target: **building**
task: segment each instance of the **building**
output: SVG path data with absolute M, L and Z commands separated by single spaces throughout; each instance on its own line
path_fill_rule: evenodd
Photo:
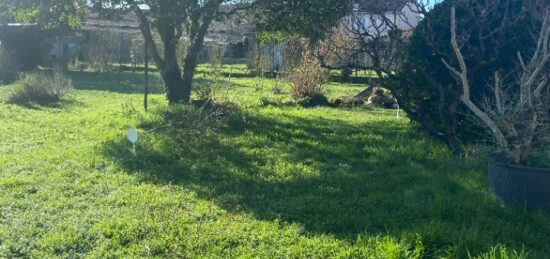
M 391 28 L 398 29 L 405 32 L 410 31 L 415 28 L 422 19 L 422 15 L 418 12 L 418 8 L 414 3 L 409 0 L 357 0 L 353 5 L 353 9 L 351 14 L 348 18 L 351 24 L 350 28 L 360 33 L 379 34 L 386 34 Z

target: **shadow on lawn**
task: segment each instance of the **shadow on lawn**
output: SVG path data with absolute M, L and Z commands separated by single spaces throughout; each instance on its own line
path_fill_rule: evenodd
M 67 110 L 76 107 L 81 107 L 87 105 L 80 101 L 76 100 L 73 96 L 68 96 L 70 97 L 65 97 L 58 101 L 52 102 L 41 102 L 31 101 L 19 102 L 11 101 L 7 100 L 6 103 L 11 104 L 18 105 L 18 106 L 33 110 L 43 110 L 47 109 L 60 110 Z
M 353 242 L 359 234 L 370 235 L 388 234 L 399 238 L 414 238 L 420 236 L 428 256 L 442 256 L 449 252 L 460 257 L 467 257 L 468 252 L 476 253 L 484 252 L 499 243 L 518 250 L 535 250 L 541 253 L 550 253 L 549 246 L 550 220 L 543 215 L 514 208 L 504 209 L 487 193 L 485 167 L 478 161 L 468 161 L 452 157 L 419 134 L 402 125 L 385 122 L 372 122 L 353 124 L 339 120 L 285 116 L 274 118 L 244 113 L 237 116 L 217 134 L 173 141 L 169 132 L 148 136 L 151 146 L 139 150 L 138 158 L 127 156 L 127 142 L 106 143 L 105 152 L 121 166 L 130 172 L 139 173 L 144 181 L 160 184 L 172 183 L 193 190 L 202 198 L 212 200 L 228 211 L 252 213 L 256 218 L 264 220 L 279 220 L 300 224 L 309 234 L 328 234 Z
M 144 89 L 144 74 L 140 73 L 122 72 L 123 73 L 113 72 L 81 72 L 73 71 L 69 73 L 75 89 L 82 90 L 95 90 L 129 94 L 136 93 L 143 93 Z M 152 72 L 149 77 L 149 87 L 151 93 L 162 93 L 163 91 L 159 75 Z
M 127 94 L 138 94 L 144 92 L 144 74 L 140 72 L 135 73 L 129 72 L 124 72 L 120 73 L 116 72 L 80 72 L 72 71 L 70 74 L 75 89 L 82 90 L 92 90 L 113 92 Z M 162 80 L 158 73 L 151 73 L 149 77 L 149 89 L 150 93 L 164 93 L 164 88 Z M 246 87 L 244 85 L 233 82 L 235 81 L 230 82 L 224 78 L 219 79 L 219 84 L 224 85 L 229 85 L 233 87 Z M 195 83 L 208 84 L 212 83 L 211 78 L 197 77 L 194 81 Z

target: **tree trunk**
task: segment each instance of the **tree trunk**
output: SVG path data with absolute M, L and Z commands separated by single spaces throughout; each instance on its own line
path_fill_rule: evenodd
M 179 68 L 176 63 L 175 67 L 173 64 L 167 65 L 160 71 L 160 73 L 165 85 L 165 90 L 168 101 L 172 104 L 182 102 L 187 102 L 188 98 L 185 97 L 183 89 L 183 81 L 180 73 Z
M 197 61 L 199 52 L 202 48 L 205 36 L 211 20 L 206 20 L 202 25 L 195 37 L 191 37 L 192 41 L 187 51 L 184 61 L 184 65 L 182 81 L 182 91 L 183 101 L 188 102 L 190 101 L 191 92 L 192 88 L 192 84 L 193 80 L 196 70 Z
M 206 33 L 210 24 L 215 17 L 217 11 L 222 1 L 207 1 L 205 5 L 193 11 L 190 21 L 189 37 L 191 41 L 191 45 L 188 50 L 184 62 L 183 74 L 177 61 L 176 52 L 179 39 L 183 31 L 180 24 L 175 24 L 165 20 L 161 23 L 155 25 L 164 46 L 164 54 L 162 58 L 154 43 L 153 35 L 151 31 L 151 25 L 145 14 L 139 6 L 138 1 L 129 1 L 140 21 L 140 29 L 149 48 L 151 56 L 158 68 L 165 85 L 166 96 L 170 104 L 182 102 L 189 102 L 192 88 L 192 83 L 197 63 L 198 53 L 203 44 Z M 170 8 L 168 5 L 160 6 Z
M 188 102 L 189 100 L 189 96 L 186 96 L 183 84 L 184 81 L 181 75 L 181 72 L 177 61 L 176 52 L 176 43 L 171 39 L 166 39 L 164 46 L 164 64 L 160 69 L 160 73 L 165 84 L 165 90 L 168 101 L 171 103 Z
M 182 88 L 183 92 L 182 93 L 185 101 L 187 102 L 191 99 L 190 98 L 192 87 L 192 83 L 196 69 L 197 60 L 198 54 L 189 51 L 184 60 L 184 65 L 182 83 Z

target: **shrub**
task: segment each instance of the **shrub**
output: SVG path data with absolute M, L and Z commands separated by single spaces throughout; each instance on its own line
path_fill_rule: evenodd
M 442 63 L 442 59 L 450 62 L 453 67 L 459 67 L 451 47 L 450 24 L 449 20 L 451 1 L 445 1 L 436 6 L 415 29 L 413 34 L 409 39 L 410 44 L 403 55 L 404 63 L 396 73 L 400 79 L 395 85 L 395 90 L 401 102 L 415 112 L 415 119 L 431 125 L 434 129 L 463 144 L 479 140 L 486 135 L 486 130 L 480 127 L 470 119 L 471 114 L 461 102 L 459 97 L 462 95 L 461 86 L 456 79 Z M 490 85 L 494 84 L 494 72 L 498 71 L 513 81 L 516 75 L 515 70 L 518 66 L 517 53 L 527 56 L 533 52 L 534 38 L 531 31 L 524 28 L 532 28 L 533 17 L 523 11 L 530 9 L 525 6 L 535 1 L 496 1 L 489 15 L 484 9 L 486 4 L 492 4 L 492 1 L 485 0 L 477 1 L 457 1 L 457 15 L 458 37 L 461 41 L 461 47 L 469 69 L 472 99 L 479 100 L 492 99 Z
M 283 101 L 280 99 L 270 98 L 263 96 L 265 97 L 261 97 L 259 102 L 259 106 L 264 107 L 271 106 L 275 106 L 275 107 L 279 106 L 284 105 Z
M 195 101 L 190 104 L 178 104 L 160 108 L 154 112 L 152 117 L 142 123 L 141 127 L 150 129 L 149 132 L 163 133 L 168 135 L 179 141 L 189 141 L 199 136 L 203 137 L 223 127 L 229 120 L 233 114 L 237 112 L 237 107 L 230 103 L 217 103 L 209 101 Z
M 335 100 L 333 104 L 336 107 L 351 107 L 363 105 L 366 103 L 366 100 L 367 99 L 358 97 L 354 94 L 349 94 L 347 95 L 342 97 Z
M 280 79 L 280 75 L 278 74 L 274 81 L 273 79 L 272 92 L 273 94 L 278 95 L 283 93 L 283 83 Z
M 119 45 L 120 37 L 117 32 L 109 31 L 92 32 L 90 36 L 90 41 L 86 48 L 87 56 L 93 70 L 103 72 L 109 70 L 109 65 L 116 61 L 120 54 Z
M 319 105 L 323 105 L 329 102 L 323 103 L 326 98 L 323 94 L 323 87 L 328 82 L 329 76 L 329 71 L 321 67 L 317 59 L 311 55 L 307 49 L 304 51 L 301 64 L 294 69 L 287 79 L 291 85 L 291 97 L 301 103 L 305 102 L 308 103 L 320 101 Z
M 297 100 L 300 105 L 304 107 L 328 106 L 330 103 L 327 97 L 321 93 L 317 93 Z
M 199 100 L 207 101 L 212 99 L 213 88 L 212 85 L 205 83 L 201 83 L 194 85 L 194 86 L 192 90 L 196 95 L 196 98 Z
M 25 103 L 34 102 L 44 104 L 60 101 L 62 97 L 66 94 L 68 90 L 72 88 L 72 82 L 60 73 L 55 73 L 52 75 L 44 73 L 25 74 L 22 79 L 17 82 L 14 91 L 8 96 L 8 101 L 15 103 Z
M 256 76 L 261 77 L 265 76 L 265 73 L 270 70 L 270 66 L 268 58 L 269 56 L 266 55 L 266 47 L 262 44 L 256 44 L 250 52 L 248 56 L 247 62 L 247 66 L 251 73 Z

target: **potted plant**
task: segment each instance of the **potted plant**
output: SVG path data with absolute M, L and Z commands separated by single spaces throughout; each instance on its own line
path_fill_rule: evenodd
M 538 36 L 533 54 L 529 60 L 524 59 L 521 53 L 517 53 L 518 73 L 517 79 L 512 82 L 506 82 L 507 87 L 503 87 L 503 77 L 496 70 L 494 74 L 493 95 L 484 103 L 475 103 L 470 96 L 470 83 L 468 77 L 468 68 L 457 38 L 456 9 L 454 5 L 451 9 L 451 43 L 459 68 L 449 64 L 446 60 L 442 60 L 444 64 L 459 82 L 462 87 L 461 101 L 473 115 L 488 131 L 495 142 L 489 155 L 489 178 L 491 191 L 501 200 L 506 203 L 512 203 L 531 208 L 541 208 L 550 214 L 550 168 L 528 166 L 528 161 L 537 154 L 547 152 L 550 148 L 550 7 L 547 7 L 535 16 L 539 21 L 536 29 Z

